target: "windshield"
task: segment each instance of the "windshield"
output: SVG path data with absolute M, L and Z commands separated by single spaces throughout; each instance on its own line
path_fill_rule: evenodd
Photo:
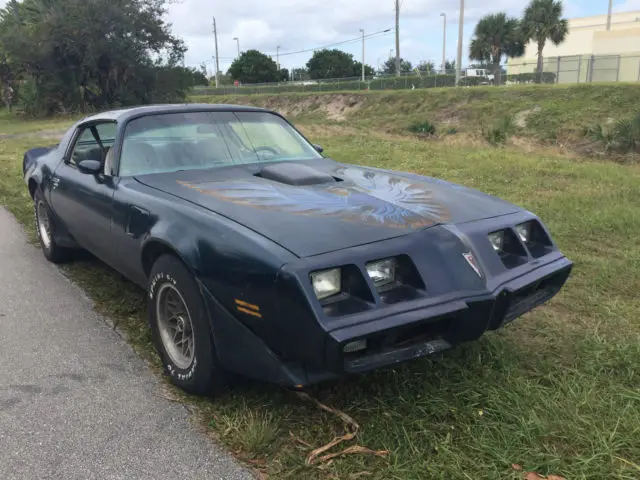
M 120 176 L 125 176 L 196 169 L 202 169 L 242 164 L 321 158 L 320 154 L 293 128 L 279 116 L 266 112 L 187 112 L 144 116 L 129 122 L 125 130 L 120 161 Z

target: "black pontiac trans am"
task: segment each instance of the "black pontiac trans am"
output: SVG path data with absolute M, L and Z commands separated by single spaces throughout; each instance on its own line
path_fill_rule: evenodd
M 148 316 L 155 343 L 168 375 L 180 387 L 193 393 L 210 393 L 222 385 L 230 372 L 296 388 L 350 373 L 362 372 L 425 356 L 480 337 L 485 331 L 498 329 L 553 297 L 567 280 L 573 264 L 558 249 L 545 225 L 534 214 L 494 197 L 456 184 L 413 174 L 340 163 L 321 155 L 322 148 L 312 144 L 278 113 L 242 105 L 155 105 L 114 111 L 85 118 L 70 128 L 57 146 L 32 149 L 24 154 L 23 173 L 33 200 L 38 234 L 45 257 L 54 262 L 64 261 L 77 248 L 85 249 L 148 291 Z

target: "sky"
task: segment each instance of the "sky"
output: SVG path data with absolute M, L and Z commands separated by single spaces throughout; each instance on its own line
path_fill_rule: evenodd
M 391 49 L 395 49 L 394 21 L 394 0 L 226 0 L 176 0 L 169 8 L 169 18 L 175 32 L 185 40 L 189 48 L 185 60 L 185 65 L 194 66 L 206 61 L 210 74 L 214 72 L 214 51 L 212 29 L 212 15 L 216 16 L 221 71 L 225 71 L 237 54 L 237 44 L 233 37 L 239 38 L 241 51 L 256 49 L 272 55 L 275 61 L 278 44 L 280 48 L 280 63 L 283 68 L 303 67 L 313 53 L 288 54 L 353 39 L 357 40 L 335 47 L 352 54 L 359 62 L 362 57 L 362 41 L 355 39 L 361 35 L 360 29 L 365 29 L 365 36 L 391 28 L 388 33 L 373 36 L 365 41 L 365 62 L 375 68 L 389 58 Z M 444 18 L 439 14 L 446 13 L 446 59 L 456 58 L 458 32 L 459 0 L 401 0 L 400 17 L 400 55 L 415 64 L 425 60 L 432 61 L 438 66 L 442 63 L 443 25 Z M 523 0 L 466 0 L 463 42 L 463 64 L 467 63 L 467 47 L 478 19 L 488 13 L 504 11 L 511 15 L 520 16 L 527 2 Z M 566 18 L 606 14 L 609 0 L 564 0 Z M 614 11 L 629 11 L 640 10 L 640 0 L 613 0 Z
M 174 33 L 185 41 L 188 48 L 185 58 L 185 66 L 198 66 L 204 62 L 212 75 L 214 71 L 214 49 L 212 19 L 216 17 L 221 71 L 226 71 L 237 54 L 237 36 L 241 51 L 257 49 L 273 56 L 274 60 L 279 45 L 281 67 L 290 69 L 304 66 L 313 52 L 290 54 L 298 51 L 317 48 L 344 41 L 352 41 L 335 47 L 352 54 L 361 62 L 362 56 L 361 28 L 365 30 L 365 35 L 374 34 L 365 41 L 365 62 L 375 68 L 389 58 L 391 49 L 395 55 L 394 14 L 394 0 L 170 0 L 167 17 Z M 459 0 L 400 0 L 400 55 L 415 65 L 422 61 L 432 61 L 438 66 L 442 63 L 443 21 L 442 13 L 446 13 L 446 58 L 451 60 L 456 57 L 458 32 Z M 467 64 L 467 47 L 477 20 L 485 14 L 503 11 L 515 16 L 521 15 L 527 0 L 466 0 L 463 42 L 463 64 Z M 564 0 L 566 18 L 606 14 L 609 0 Z M 613 0 L 614 11 L 640 11 L 640 0 Z M 0 0 L 1 7 L 8 0 Z M 387 33 L 375 34 L 390 29 Z

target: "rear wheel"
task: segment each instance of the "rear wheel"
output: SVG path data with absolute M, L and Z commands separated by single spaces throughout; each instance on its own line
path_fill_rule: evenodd
M 149 278 L 148 314 L 154 341 L 166 373 L 175 385 L 190 393 L 199 394 L 212 394 L 226 383 L 226 376 L 218 361 L 205 305 L 197 284 L 189 271 L 179 259 L 172 255 L 163 255 L 154 263 Z
M 55 238 L 56 228 L 54 219 L 41 191 L 37 189 L 34 195 L 34 215 L 36 226 L 37 235 L 45 258 L 54 263 L 59 263 L 64 261 L 68 258 L 69 250 L 58 245 Z

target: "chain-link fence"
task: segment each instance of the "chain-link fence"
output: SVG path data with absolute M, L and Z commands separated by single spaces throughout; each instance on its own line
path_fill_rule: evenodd
M 310 79 L 258 84 L 223 85 L 218 88 L 212 87 L 195 87 L 194 95 L 263 94 L 293 92 L 318 92 L 372 90 L 406 90 L 455 86 L 455 72 L 451 71 L 409 72 L 400 75 L 382 75 L 367 77 L 363 82 L 361 77 L 333 79 Z M 561 83 L 632 82 L 640 81 L 640 56 L 614 55 L 575 55 L 577 56 L 548 57 L 543 59 L 541 81 L 548 84 Z M 491 67 L 467 68 L 462 71 L 459 85 L 467 87 L 482 85 L 505 85 L 534 83 L 538 80 L 537 61 L 521 61 L 513 58 L 508 64 L 501 66 L 499 75 L 495 75 Z
M 546 57 L 543 62 L 543 72 L 550 77 L 555 76 L 554 83 L 587 83 L 610 82 L 640 82 L 640 55 L 574 55 L 576 56 Z M 521 63 L 517 59 L 513 59 L 507 67 L 510 74 L 520 74 L 531 71 L 531 64 L 526 62 Z

